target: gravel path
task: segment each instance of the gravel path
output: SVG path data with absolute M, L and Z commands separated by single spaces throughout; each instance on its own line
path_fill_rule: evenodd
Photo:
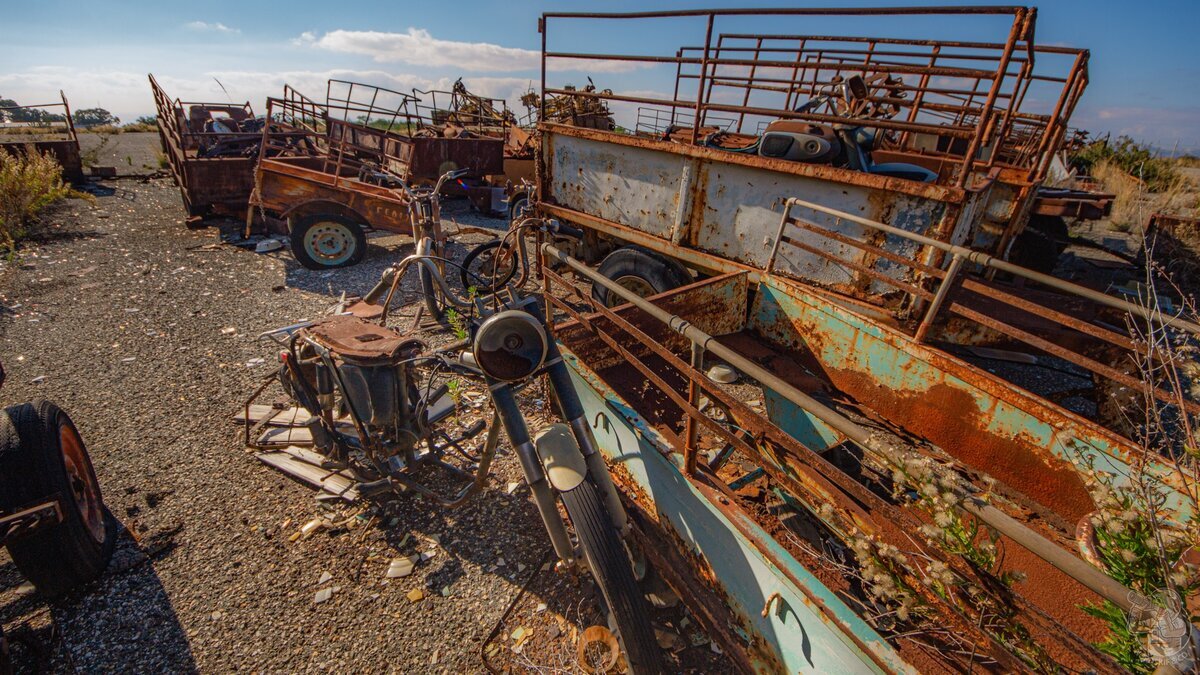
M 480 671 L 479 646 L 548 544 L 524 488 L 510 495 L 505 487 L 519 476 L 513 455 L 502 453 L 487 492 L 459 511 L 445 512 L 404 497 L 387 512 L 358 514 L 349 527 L 290 542 L 300 526 L 316 516 L 334 519 L 356 514 L 343 507 L 332 514 L 314 500 L 312 491 L 257 463 L 245 450 L 230 417 L 271 368 L 271 349 L 253 339 L 259 332 L 317 315 L 343 291 L 362 293 L 389 262 L 412 249 L 405 237 L 374 237 L 366 263 L 346 270 L 317 273 L 299 268 L 285 251 L 261 255 L 218 244 L 216 230 L 185 230 L 178 192 L 170 182 L 124 180 L 104 183 L 95 202 L 71 201 L 55 215 L 51 239 L 23 250 L 19 259 L 0 263 L 0 354 L 8 373 L 4 401 L 49 398 L 69 411 L 87 441 L 110 508 L 142 544 L 127 537 L 104 579 L 51 609 L 58 636 L 37 600 L 27 593 L 7 556 L 0 555 L 0 620 L 10 632 L 50 646 L 40 665 L 60 670 L 160 672 L 167 671 Z M 423 551 L 434 554 L 410 577 L 384 580 L 390 558 Z M 448 217 L 468 220 L 460 204 L 452 204 Z M 318 589 L 334 590 L 328 602 L 314 602 Z M 427 596 L 413 603 L 407 595 L 419 587 Z M 473 233 L 462 240 L 476 243 L 488 237 Z

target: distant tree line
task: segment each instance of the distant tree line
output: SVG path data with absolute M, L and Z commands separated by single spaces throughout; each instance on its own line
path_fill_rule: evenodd
M 36 123 L 45 124 L 65 121 L 65 115 L 51 112 L 37 108 L 17 108 L 20 104 L 14 100 L 0 97 L 0 108 L 15 108 L 15 109 L 0 110 L 0 121 L 20 123 Z M 75 125 L 82 128 L 120 124 L 120 120 L 104 108 L 97 107 L 75 110 L 72 114 L 72 119 Z M 138 118 L 141 123 L 143 118 Z M 152 124 L 153 118 L 149 118 Z

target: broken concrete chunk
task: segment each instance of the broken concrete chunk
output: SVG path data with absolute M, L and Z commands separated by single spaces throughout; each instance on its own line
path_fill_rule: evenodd
M 320 604 L 326 602 L 332 597 L 333 592 L 333 588 L 324 588 L 317 591 L 315 595 L 314 602 L 316 604 Z
M 318 585 L 324 584 L 329 581 L 333 578 L 331 574 L 326 571 L 322 573 L 318 581 Z

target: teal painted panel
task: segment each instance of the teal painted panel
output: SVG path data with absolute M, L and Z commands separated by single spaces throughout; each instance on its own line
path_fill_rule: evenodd
M 882 672 L 877 664 L 846 634 L 849 630 L 894 672 L 913 672 L 888 643 L 751 519 L 738 521 L 806 588 L 799 588 L 733 524 L 681 474 L 681 454 L 663 455 L 672 448 L 635 411 L 563 346 L 564 354 L 599 447 L 610 465 L 620 465 L 654 503 L 661 519 L 666 519 L 676 533 L 706 560 L 716 578 L 722 583 L 731 609 L 762 643 L 770 647 L 786 673 L 837 673 Z M 766 599 L 779 592 L 785 609 L 761 616 Z M 808 597 L 816 597 L 837 619 L 825 615 Z M 758 664 L 765 673 L 777 668 L 768 662 Z

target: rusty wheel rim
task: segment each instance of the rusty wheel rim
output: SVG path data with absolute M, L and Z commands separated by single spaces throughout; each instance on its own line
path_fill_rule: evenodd
M 475 276 L 484 280 L 491 286 L 496 286 L 496 279 L 505 279 L 511 274 L 515 264 L 515 259 L 511 251 L 501 246 L 499 249 L 490 253 L 481 254 L 477 260 L 479 272 Z
M 353 234 L 348 227 L 343 224 L 335 222 L 321 222 L 308 229 L 304 236 L 304 245 L 307 252 L 311 257 L 325 265 L 337 265 L 345 262 L 351 258 L 354 252 L 355 242 Z
M 648 297 L 656 294 L 658 292 L 647 281 L 640 277 L 631 275 L 614 278 L 614 282 L 621 287 L 631 291 L 640 297 Z M 614 307 L 624 303 L 624 299 L 614 293 L 609 293 L 607 296 L 607 307 Z
M 60 421 L 58 427 L 59 441 L 67 476 L 69 488 L 90 536 L 98 543 L 104 540 L 106 532 L 102 503 L 97 483 L 81 439 L 75 429 L 67 423 Z

